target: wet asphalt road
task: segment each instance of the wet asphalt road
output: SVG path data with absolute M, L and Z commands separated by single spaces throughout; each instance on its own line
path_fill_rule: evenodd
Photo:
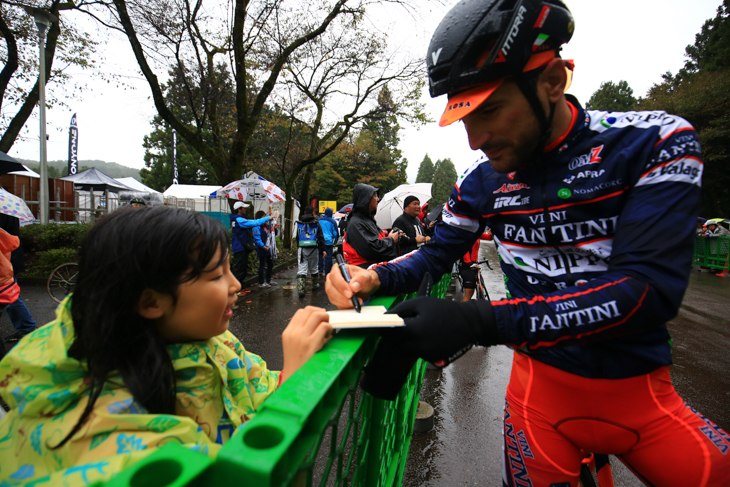
M 511 366 L 512 350 L 500 346 L 488 348 L 476 348 L 444 370 L 427 370 L 421 397 L 435 408 L 435 428 L 429 432 L 414 435 L 406 467 L 404 485 L 411 486 L 501 485 L 502 409 Z M 730 291 L 730 278 L 721 278 L 706 272 L 694 271 L 679 314 L 669 325 L 674 345 L 672 375 L 676 389 L 686 401 L 727 431 L 730 427 Z M 312 293 L 309 289 L 306 296 L 300 300 L 295 289 L 284 289 L 295 284 L 295 269 L 291 268 L 273 277 L 279 285 L 261 291 L 254 285 L 252 293 L 240 299 L 229 327 L 248 350 L 264 357 L 271 369 L 278 370 L 282 368 L 281 334 L 296 309 L 309 304 L 332 309 L 323 290 Z M 24 285 L 22 295 L 38 324 L 52 320 L 55 304 L 48 296 L 43 286 Z M 493 244 L 484 242 L 480 259 L 486 256 L 496 271 L 484 271 L 491 299 L 504 297 L 504 287 Z M 612 462 L 617 486 L 637 487 L 642 485 L 614 458 Z M 7 337 L 13 330 L 5 312 L 0 318 L 0 334 Z M 460 292 L 457 288 L 451 297 L 459 300 Z

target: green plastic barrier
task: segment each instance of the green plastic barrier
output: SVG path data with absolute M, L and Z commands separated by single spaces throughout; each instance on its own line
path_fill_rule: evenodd
M 213 459 L 175 444 L 167 444 L 151 455 L 104 483 L 96 483 L 95 487 L 186 487 L 209 485 L 217 487 L 250 486 L 258 487 L 331 485 L 378 486 L 388 487 L 401 485 L 413 428 L 425 366 L 419 359 L 396 400 L 391 402 L 373 398 L 358 387 L 362 369 L 375 351 L 379 334 L 372 330 L 343 330 L 264 402 L 254 418 L 243 427 L 226 443 L 217 457 Z M 431 296 L 443 298 L 452 278 L 449 272 L 434 286 Z M 392 306 L 415 295 L 375 298 L 370 304 Z
M 698 236 L 695 241 L 694 256 L 693 264 L 699 265 L 704 267 L 722 270 L 730 270 L 730 237 L 704 237 Z

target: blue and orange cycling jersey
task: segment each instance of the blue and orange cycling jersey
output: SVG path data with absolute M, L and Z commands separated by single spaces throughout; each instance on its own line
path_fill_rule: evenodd
M 665 323 L 676 315 L 688 282 L 703 166 L 697 134 L 687 121 L 664 112 L 614 112 L 584 111 L 573 97 L 567 96 L 574 115 L 570 130 L 547 149 L 543 159 L 508 175 L 495 172 L 484 157 L 459 177 L 443 215 L 445 224 L 437 225 L 432 243 L 403 259 L 375 267 L 381 282 L 380 293 L 415 291 L 425 271 L 437 276 L 449 270 L 452 263 L 468 251 L 487 225 L 493 231 L 510 297 L 493 303 L 500 342 L 521 350 L 532 358 L 571 373 L 590 378 L 620 379 L 645 374 L 671 363 L 669 336 Z

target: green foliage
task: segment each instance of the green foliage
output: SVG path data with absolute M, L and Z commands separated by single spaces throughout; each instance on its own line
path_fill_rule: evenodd
M 687 60 L 684 69 L 677 75 L 682 79 L 686 79 L 688 75 L 704 70 L 716 71 L 730 68 L 730 0 L 724 0 L 718 8 L 716 17 L 708 20 L 704 23 L 700 33 L 696 34 L 695 44 L 687 46 L 686 51 Z
M 71 262 L 76 262 L 77 258 L 77 249 L 64 247 L 38 252 L 32 262 L 28 264 L 24 275 L 28 277 L 48 277 L 55 268 L 64 263 Z
M 590 98 L 586 104 L 586 108 L 590 110 L 615 111 L 629 111 L 633 109 L 637 103 L 637 99 L 633 95 L 633 90 L 626 81 L 622 80 L 616 84 L 611 81 L 603 82 L 599 88 Z
M 89 228 L 91 228 L 91 224 L 35 224 L 24 226 L 20 228 L 20 237 L 23 242 L 24 252 L 27 254 L 52 250 L 62 248 L 67 248 L 71 249 L 75 252 Z
M 385 86 L 379 95 L 379 106 L 383 116 L 365 123 L 361 130 L 343 140 L 335 151 L 318 163 L 314 175 L 312 190 L 321 200 L 335 200 L 339 205 L 351 202 L 353 185 L 361 182 L 380 188 L 381 195 L 406 182 L 407 161 L 401 157 L 401 152 L 397 147 L 399 140 L 398 133 L 400 129 L 390 92 Z
M 0 2 L 0 66 L 4 67 L 0 81 L 0 150 L 8 152 L 21 132 L 34 107 L 38 102 L 38 90 L 34 88 L 38 81 L 40 67 L 37 29 L 32 19 L 22 8 L 23 4 L 47 9 L 60 20 L 52 24 L 47 33 L 46 42 L 46 102 L 49 107 L 69 106 L 63 100 L 77 97 L 88 88 L 83 80 L 90 74 L 104 78 L 105 74 L 98 71 L 100 56 L 98 52 L 99 41 L 94 39 L 92 34 L 74 24 L 71 16 L 64 11 L 74 7 L 73 3 L 56 0 L 52 2 Z
M 730 121 L 730 0 L 723 0 L 714 18 L 706 21 L 695 39 L 695 44 L 686 47 L 687 63 L 675 76 L 670 71 L 662 75 L 662 82 L 652 85 L 647 94 L 647 98 L 640 103 L 638 108 L 642 110 L 663 110 L 682 117 L 689 121 L 697 130 L 704 161 L 702 199 L 700 214 L 721 216 L 730 214 Z
M 453 162 L 448 159 L 438 160 L 435 165 L 435 170 L 433 178 L 432 195 L 429 206 L 433 208 L 440 204 L 447 202 L 453 189 L 454 185 L 457 181 L 458 175 Z
M 419 167 L 415 183 L 432 183 L 435 170 L 434 165 L 430 157 L 426 154 Z

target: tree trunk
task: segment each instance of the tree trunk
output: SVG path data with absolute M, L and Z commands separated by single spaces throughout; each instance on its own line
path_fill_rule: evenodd
M 309 188 L 315 165 L 316 164 L 312 164 L 307 167 L 302 183 L 302 188 L 301 186 L 299 201 L 305 206 L 309 205 Z
M 32 89 L 28 94 L 25 101 L 8 126 L 0 141 L 0 150 L 7 153 L 14 143 L 22 128 L 38 103 L 40 95 L 40 80 L 38 79 Z M 60 33 L 59 22 L 53 22 L 46 35 L 45 57 L 46 69 L 45 78 L 47 83 L 50 76 L 58 38 Z M 58 2 L 54 2 L 50 10 L 53 15 L 59 17 L 59 9 Z

